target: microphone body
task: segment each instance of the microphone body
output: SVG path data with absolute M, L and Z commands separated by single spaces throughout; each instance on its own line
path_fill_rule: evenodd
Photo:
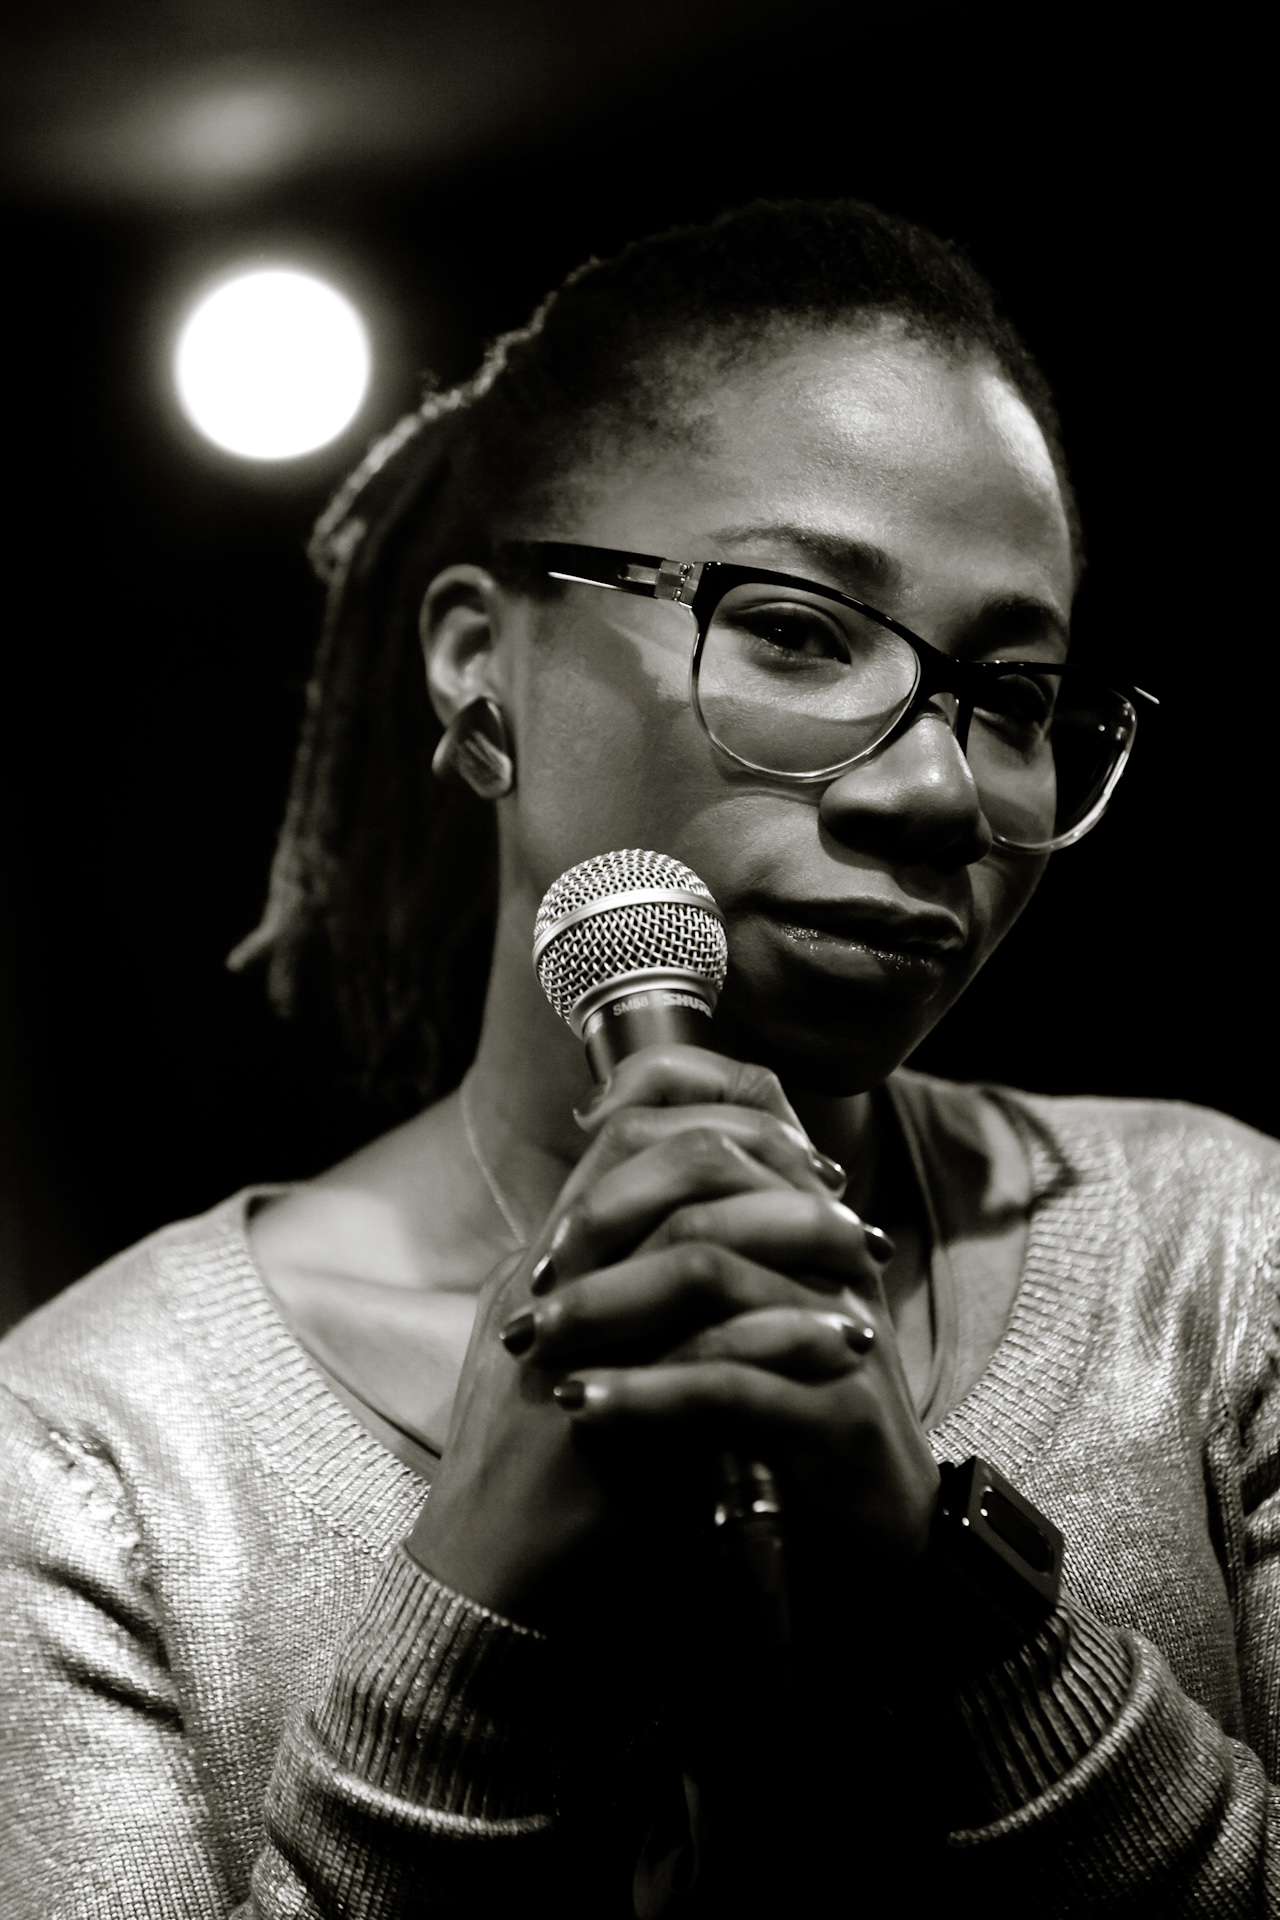
M 699 876 L 672 858 L 639 849 L 596 856 L 565 872 L 544 895 L 535 926 L 533 965 L 550 1003 L 583 1042 L 594 1077 L 602 1080 L 617 1062 L 643 1046 L 664 1042 L 711 1046 L 710 1021 L 727 968 L 727 947 L 720 910 Z
M 675 858 L 643 850 L 628 850 L 593 857 L 566 871 L 544 895 L 535 926 L 533 965 L 550 1003 L 583 1042 L 594 1078 L 602 1081 L 619 1061 L 645 1046 L 666 1042 L 713 1047 L 711 1019 L 727 969 L 727 946 L 720 909 L 700 878 Z M 784 1686 L 790 1634 L 779 1495 L 769 1467 L 726 1452 L 721 1458 L 721 1493 L 714 1520 L 744 1583 L 753 1596 L 754 1635 L 770 1649 L 776 1679 Z
M 711 1047 L 710 1015 L 712 1008 L 681 981 L 668 984 L 637 986 L 609 998 L 591 1014 L 581 1034 L 594 1079 L 602 1081 L 622 1059 L 646 1046 L 665 1043 Z

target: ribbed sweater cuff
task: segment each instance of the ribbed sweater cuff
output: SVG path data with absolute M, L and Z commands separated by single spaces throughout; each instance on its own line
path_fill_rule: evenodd
M 1037 1634 L 994 1669 L 963 1685 L 955 1702 L 990 1791 L 997 1815 L 1013 1813 L 1059 1781 L 1085 1757 L 1119 1715 L 1131 1688 L 1131 1660 L 1118 1637 L 1066 1597 Z
M 465 1821 L 519 1822 L 551 1813 L 552 1740 L 549 1728 L 549 1650 L 544 1635 L 512 1622 L 439 1584 L 402 1548 L 389 1560 L 382 1582 L 346 1645 L 337 1675 L 313 1722 L 313 1731 L 338 1767 L 378 1791 Z

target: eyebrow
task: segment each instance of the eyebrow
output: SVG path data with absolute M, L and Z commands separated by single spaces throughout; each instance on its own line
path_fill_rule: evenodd
M 902 568 L 886 550 L 871 542 L 825 532 L 795 524 L 777 522 L 721 528 L 713 536 L 717 542 L 738 547 L 766 542 L 796 548 L 809 559 L 815 561 L 837 580 L 852 579 L 860 585 L 864 583 L 874 592 L 892 591 L 901 584 Z
M 719 529 L 713 536 L 717 542 L 738 547 L 767 542 L 797 549 L 836 580 L 850 581 L 871 595 L 894 592 L 902 583 L 902 566 L 887 551 L 875 543 L 789 523 L 762 523 Z M 962 651 L 969 652 L 988 641 L 1031 639 L 1046 630 L 1066 646 L 1070 637 L 1069 622 L 1053 603 L 1029 594 L 1015 592 L 996 596 L 984 604 L 967 624 L 968 640 Z

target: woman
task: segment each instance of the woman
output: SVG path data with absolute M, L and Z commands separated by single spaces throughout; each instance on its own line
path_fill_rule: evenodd
M 266 920 L 239 959 L 268 952 L 278 1000 L 333 1005 L 372 1082 L 431 1100 L 415 1118 L 311 1184 L 240 1198 L 150 1240 L 30 1319 L 6 1344 L 7 1913 L 325 1914 L 921 1911 L 969 1894 L 996 1911 L 1252 1914 L 1276 1891 L 1277 1472 L 1276 1148 L 1227 1119 L 1178 1108 L 951 1087 L 897 1070 L 1013 925 L 1054 850 L 1096 820 L 1131 738 L 1133 703 L 1062 672 L 1080 546 L 1049 393 L 978 276 L 944 243 L 870 209 L 848 203 L 759 205 L 583 269 L 459 391 L 430 400 L 371 455 L 318 529 L 331 606 Z M 534 917 L 546 887 L 584 857 L 633 846 L 671 854 L 701 875 L 725 914 L 732 964 L 709 1046 L 642 1050 L 594 1091 L 577 1041 L 546 1003 L 529 964 Z M 715 1550 L 716 1460 L 766 1461 L 782 1497 L 792 1630 L 789 1670 L 743 1552 Z M 657 555 L 729 584 L 715 607 L 653 595 Z M 978 1454 L 977 1502 L 961 1513 L 954 1467 Z

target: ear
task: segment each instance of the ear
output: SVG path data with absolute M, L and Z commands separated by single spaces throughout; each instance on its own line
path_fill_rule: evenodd
M 502 625 L 505 602 L 502 589 L 488 572 L 475 565 L 459 564 L 445 569 L 433 579 L 424 597 L 419 617 L 419 630 L 424 653 L 429 694 L 437 717 L 446 728 L 461 708 L 483 695 L 499 699 L 502 691 L 493 654 Z

